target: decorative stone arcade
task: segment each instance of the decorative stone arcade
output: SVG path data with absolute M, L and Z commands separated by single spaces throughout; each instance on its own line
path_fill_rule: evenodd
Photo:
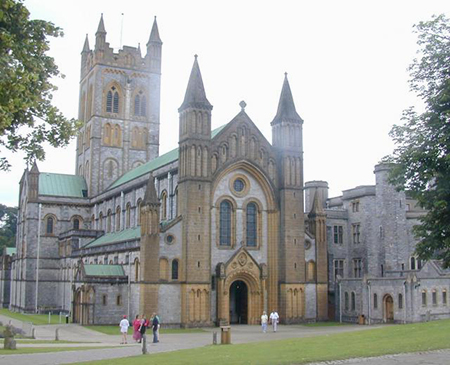
M 267 291 L 266 286 L 267 272 L 267 268 L 265 264 L 259 265 L 245 249 L 241 248 L 226 264 L 218 263 L 218 287 L 217 294 L 218 312 L 219 324 L 230 323 L 250 324 L 254 325 L 259 323 L 260 316 L 262 312 L 267 306 Z

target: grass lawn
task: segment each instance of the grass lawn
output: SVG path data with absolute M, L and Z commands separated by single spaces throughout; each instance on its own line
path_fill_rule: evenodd
M 0 350 L 0 355 L 16 355 L 20 354 L 41 353 L 59 352 L 68 351 L 76 351 L 96 349 L 101 349 L 110 348 L 112 347 L 104 347 L 101 346 L 97 347 L 60 347 L 38 348 L 22 348 L 18 347 L 18 349 L 14 350 L 6 350 L 2 348 Z
M 348 323 L 332 322 L 316 322 L 312 323 L 304 324 L 304 326 L 309 327 L 325 327 L 342 326 L 349 325 Z
M 25 322 L 31 322 L 35 325 L 42 325 L 49 324 L 48 318 L 49 318 L 48 314 L 27 314 L 12 312 L 7 309 L 2 308 L 0 311 L 0 315 L 2 315 L 19 320 Z M 50 324 L 59 324 L 59 315 L 51 315 L 51 320 Z M 65 323 L 65 317 L 63 314 L 62 318 L 62 323 Z
M 88 343 L 86 342 L 81 342 L 71 341 L 61 340 L 57 341 L 53 340 L 45 340 L 25 339 L 20 339 L 15 338 L 18 345 L 23 344 L 79 344 Z
M 98 332 L 99 332 L 110 335 L 120 335 L 120 329 L 118 325 L 117 326 L 109 325 L 98 325 L 96 326 L 86 326 L 84 327 Z M 201 333 L 205 331 L 199 328 L 180 329 L 182 328 L 172 329 L 167 329 L 161 328 L 160 331 L 161 334 L 173 334 L 196 333 Z M 131 326 L 127 334 L 132 334 L 132 330 Z
M 450 319 L 432 322 L 415 324 L 388 326 L 377 329 L 307 338 L 293 339 L 237 345 L 221 346 L 209 346 L 196 349 L 156 354 L 145 355 L 123 359 L 112 359 L 104 361 L 91 362 L 88 364 L 106 364 L 110 365 L 119 364 L 133 365 L 144 364 L 216 364 L 301 364 L 309 362 L 324 361 L 361 357 L 378 356 L 390 354 L 441 349 L 450 347 L 449 335 L 450 331 Z

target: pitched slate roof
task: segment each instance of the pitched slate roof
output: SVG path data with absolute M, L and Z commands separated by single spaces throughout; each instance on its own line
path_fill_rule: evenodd
M 171 163 L 177 160 L 179 156 L 178 147 L 152 160 L 129 171 L 123 175 L 112 184 L 107 190 L 110 190 L 144 175 L 145 175 L 161 167 Z M 211 132 L 211 138 L 214 138 L 226 125 L 226 124 L 222 126 L 215 129 Z
M 84 272 L 85 276 L 106 277 L 122 277 L 126 276 L 122 265 L 108 265 L 90 264 L 86 264 L 82 266 L 84 267 Z
M 75 175 L 70 175 L 50 173 L 44 173 L 39 174 L 39 195 L 61 196 L 70 197 L 77 197 L 82 198 L 87 196 L 83 196 L 83 190 L 87 192 L 87 186 L 85 180 L 83 176 Z
M 115 243 L 135 240 L 139 239 L 141 235 L 140 231 L 140 227 L 133 228 L 127 229 L 117 232 L 108 233 L 92 241 L 84 246 L 83 248 L 89 248 Z

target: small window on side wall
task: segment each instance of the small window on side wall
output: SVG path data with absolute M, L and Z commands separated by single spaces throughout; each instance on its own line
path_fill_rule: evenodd
M 53 234 L 54 232 L 54 219 L 53 217 L 49 217 L 47 218 L 46 233 L 49 234 Z

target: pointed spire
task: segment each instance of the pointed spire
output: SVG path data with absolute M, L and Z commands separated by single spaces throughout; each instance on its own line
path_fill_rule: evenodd
M 281 123 L 282 120 L 296 121 L 302 123 L 303 121 L 296 111 L 296 110 L 289 83 L 287 77 L 287 73 L 285 73 L 285 77 L 279 101 L 277 113 L 271 124 Z
M 155 188 L 153 175 L 151 174 L 147 185 L 144 197 L 144 203 L 147 204 L 159 204 L 159 202 Z
M 86 36 L 83 48 L 82 53 L 88 53 L 90 50 L 88 36 L 88 34 L 86 34 Z
M 316 187 L 312 206 L 309 216 L 321 214 L 324 214 L 323 203 L 322 203 L 320 198 L 318 189 Z
M 140 43 L 138 43 L 138 47 L 137 50 L 139 54 L 140 57 L 141 55 L 141 50 Z
M 30 171 L 30 173 L 39 174 L 39 170 L 35 159 L 32 166 L 32 167 Z
M 100 33 L 106 34 L 106 32 L 103 19 L 103 14 L 102 12 L 98 27 L 96 34 L 96 35 Z
M 162 43 L 161 39 L 160 38 L 157 22 L 156 17 L 155 15 L 151 32 L 147 46 L 151 43 L 154 42 L 158 43 Z
M 194 55 L 195 59 L 191 72 L 184 100 L 182 105 L 180 106 L 179 111 L 183 110 L 190 106 L 200 108 L 212 110 L 212 106 L 207 99 L 198 62 L 197 59 L 198 55 Z

